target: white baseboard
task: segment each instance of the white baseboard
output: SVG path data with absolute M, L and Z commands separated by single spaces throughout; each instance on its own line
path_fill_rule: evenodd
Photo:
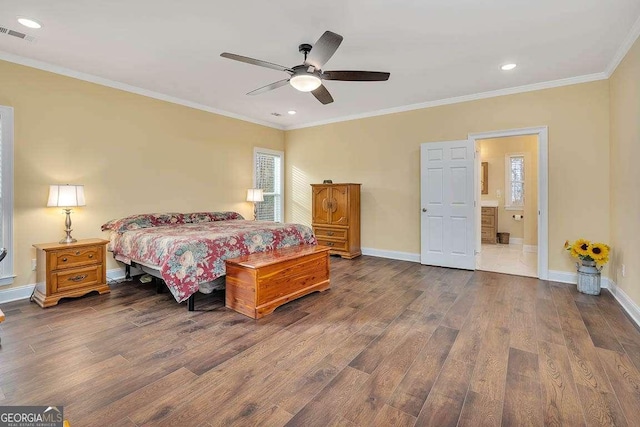
M 510 237 L 509 242 L 509 244 L 523 244 L 524 240 L 525 239 L 521 238 Z
M 573 284 L 577 284 L 577 273 L 553 270 L 549 270 L 548 279 L 546 280 L 551 281 L 565 283 Z M 604 288 L 609 289 L 612 282 L 608 277 L 602 275 L 601 280 L 601 287 Z
M 577 274 L 568 272 L 552 270 L 549 270 L 548 275 L 548 280 L 551 281 L 564 283 L 577 284 Z
M 126 269 L 123 267 L 107 270 L 107 282 L 119 281 L 124 280 L 126 276 Z M 131 276 L 135 276 L 139 275 L 144 274 L 143 270 L 133 267 L 131 269 Z
M 615 298 L 636 324 L 640 328 L 640 306 L 633 301 L 622 289 L 618 287 L 614 281 L 608 279 L 608 287 L 610 291 Z
M 420 263 L 420 254 L 395 251 L 382 250 L 371 248 L 361 248 L 362 254 L 365 255 L 384 258 L 406 261 L 415 262 Z
M 523 252 L 536 253 L 538 252 L 538 246 L 536 245 L 523 245 Z
M 601 287 L 609 290 L 617 301 L 629 315 L 639 328 L 640 326 L 640 308 L 623 290 L 618 287 L 612 279 L 602 276 L 601 281 Z M 549 270 L 549 281 L 553 281 L 565 283 L 576 284 L 577 282 L 577 273 L 573 273 L 560 271 L 555 271 Z
M 26 285 L 2 290 L 0 288 L 0 304 L 29 298 L 34 290 L 35 284 Z

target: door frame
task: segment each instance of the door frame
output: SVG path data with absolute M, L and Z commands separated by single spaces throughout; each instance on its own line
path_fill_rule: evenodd
M 548 266 L 548 160 L 548 126 L 534 127 L 476 133 L 469 133 L 468 138 L 474 142 L 474 147 L 478 140 L 515 136 L 536 135 L 538 140 L 538 254 L 538 278 L 542 280 L 548 280 L 549 271 Z M 476 200 L 479 206 L 482 200 Z M 479 171 L 474 174 L 477 178 Z

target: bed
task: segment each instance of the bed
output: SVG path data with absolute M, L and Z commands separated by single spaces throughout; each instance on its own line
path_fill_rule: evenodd
M 116 259 L 128 266 L 136 266 L 155 277 L 161 278 L 178 303 L 188 300 L 189 310 L 193 310 L 193 295 L 198 291 L 208 293 L 223 286 L 225 271 L 225 260 L 249 254 L 305 244 L 313 245 L 318 244 L 311 228 L 298 224 L 246 220 L 237 212 L 198 212 L 186 214 L 178 213 L 143 214 L 110 221 L 102 226 L 102 230 L 110 232 L 108 249 Z

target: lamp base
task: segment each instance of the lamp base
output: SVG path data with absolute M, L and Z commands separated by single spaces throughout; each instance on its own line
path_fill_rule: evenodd
M 71 232 L 72 231 L 71 226 L 71 222 L 70 215 L 71 209 L 66 208 L 64 210 L 66 214 L 65 225 L 65 227 L 66 237 L 59 242 L 61 244 L 66 244 L 73 243 L 77 242 L 77 239 L 73 238 L 72 239 Z

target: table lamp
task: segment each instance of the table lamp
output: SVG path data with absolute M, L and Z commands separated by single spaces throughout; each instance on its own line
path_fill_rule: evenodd
M 50 185 L 49 196 L 47 207 L 62 207 L 66 214 L 65 226 L 66 238 L 61 240 L 59 243 L 75 243 L 77 240 L 71 236 L 71 222 L 70 215 L 72 207 L 85 206 L 84 185 L 70 185 Z
M 254 208 L 254 220 L 258 219 L 257 218 L 257 207 L 256 202 L 260 202 L 264 201 L 263 193 L 263 189 L 248 189 L 247 192 L 247 197 L 246 201 L 253 202 Z

